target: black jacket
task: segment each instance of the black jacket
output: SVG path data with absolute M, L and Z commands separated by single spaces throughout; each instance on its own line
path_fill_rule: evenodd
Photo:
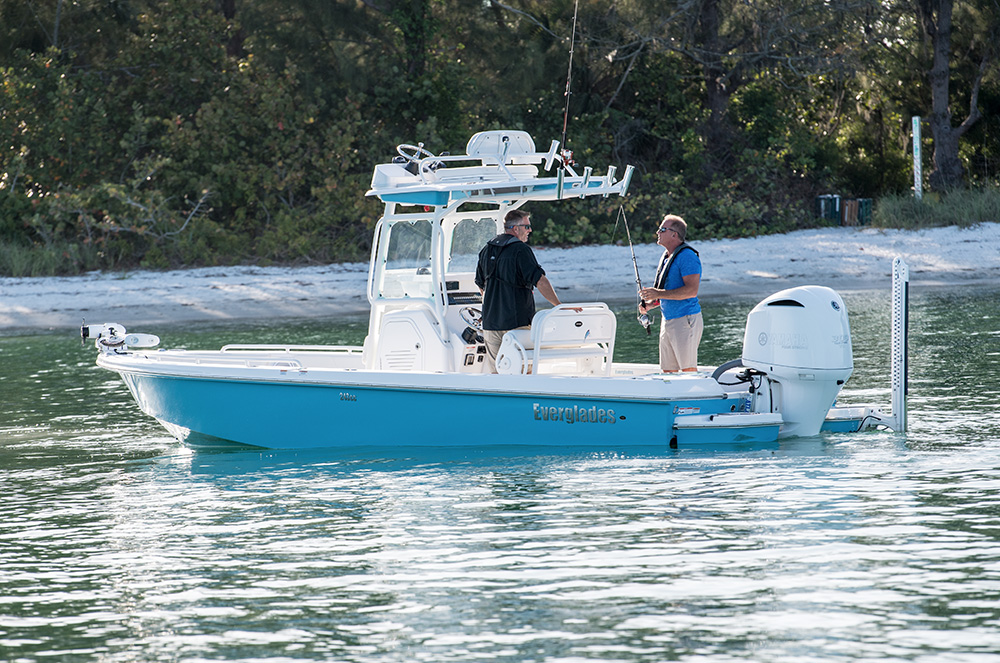
M 545 273 L 536 260 L 530 247 L 511 234 L 501 234 L 488 242 L 480 252 L 475 281 L 478 286 L 484 290 L 483 305 L 483 329 L 488 330 L 509 330 L 530 324 L 535 311 L 533 288 Z

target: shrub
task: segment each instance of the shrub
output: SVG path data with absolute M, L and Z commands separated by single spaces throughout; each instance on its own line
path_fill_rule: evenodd
M 885 196 L 877 199 L 873 213 L 872 226 L 906 229 L 953 225 L 967 227 L 986 222 L 1000 222 L 1000 188 L 990 186 L 965 190 L 957 190 L 943 194 L 927 194 L 920 201 L 911 195 L 902 194 Z

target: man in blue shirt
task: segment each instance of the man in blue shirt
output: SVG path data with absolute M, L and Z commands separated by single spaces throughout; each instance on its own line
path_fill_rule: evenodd
M 643 288 L 639 294 L 643 301 L 639 309 L 643 312 L 658 303 L 662 314 L 659 342 L 660 367 L 664 372 L 697 371 L 697 353 L 703 331 L 703 321 L 700 305 L 697 298 L 702 270 L 700 259 L 697 252 L 685 242 L 687 225 L 681 217 L 674 215 L 666 215 L 657 231 L 657 243 L 665 249 L 659 265 L 653 287 Z

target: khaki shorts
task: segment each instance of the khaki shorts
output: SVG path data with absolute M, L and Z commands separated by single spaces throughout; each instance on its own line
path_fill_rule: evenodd
M 487 368 L 489 373 L 497 373 L 495 362 L 501 345 L 503 336 L 508 330 L 484 330 L 483 333 L 487 353 Z M 530 329 L 530 325 L 519 327 L 516 329 Z
M 674 319 L 668 320 L 661 319 L 661 325 L 659 339 L 659 358 L 661 370 L 665 372 L 671 372 L 686 369 L 696 369 L 698 365 L 698 349 L 703 333 L 703 323 L 702 312 Z

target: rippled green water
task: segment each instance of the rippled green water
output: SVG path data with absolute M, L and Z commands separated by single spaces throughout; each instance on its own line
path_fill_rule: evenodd
M 986 661 L 1000 651 L 1000 300 L 998 291 L 924 291 L 912 297 L 910 426 L 907 435 L 879 432 L 786 441 L 775 447 L 672 451 L 642 446 L 646 440 L 608 442 L 617 452 L 576 454 L 535 447 L 449 453 L 427 450 L 386 457 L 353 452 L 191 454 L 137 410 L 118 378 L 95 368 L 93 348 L 81 348 L 72 331 L 0 337 L 0 661 L 668 661 Z M 841 402 L 888 404 L 888 292 L 844 294 L 851 314 L 856 369 Z M 285 322 L 259 327 L 198 325 L 154 330 L 168 346 L 215 347 L 226 341 L 360 343 L 366 320 Z M 743 321 L 754 302 L 709 300 L 701 360 L 710 365 L 739 356 Z M 622 310 L 619 359 L 652 361 L 656 347 Z M 471 418 L 453 422 L 456 436 L 495 423 Z

